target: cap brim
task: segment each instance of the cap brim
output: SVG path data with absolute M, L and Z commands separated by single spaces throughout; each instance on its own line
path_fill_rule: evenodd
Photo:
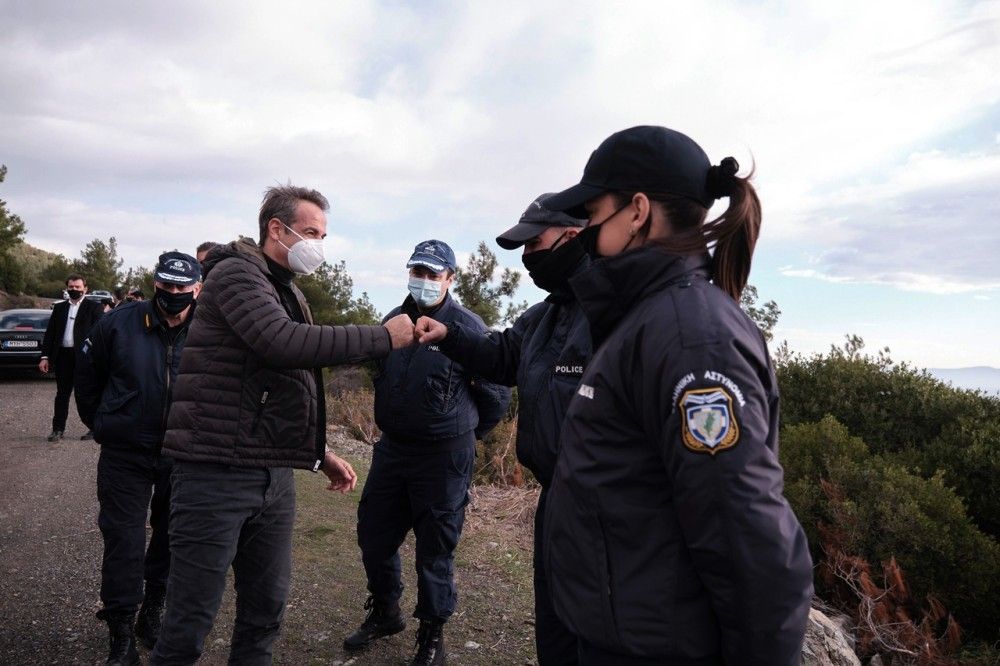
M 551 211 L 564 212 L 574 217 L 586 219 L 588 215 L 583 204 L 609 190 L 605 188 L 581 182 L 544 200 L 544 206 Z
M 164 283 L 174 284 L 184 286 L 195 284 L 199 280 L 196 278 L 186 277 L 160 272 L 155 272 L 155 280 Z
M 434 258 L 432 258 L 422 255 L 412 257 L 407 263 L 405 267 L 410 268 L 414 266 L 422 266 L 430 269 L 438 273 L 448 270 L 455 270 Z
M 508 250 L 512 250 L 522 246 L 529 240 L 538 236 L 548 228 L 551 224 L 537 223 L 518 223 L 500 235 L 496 237 L 497 244 L 502 248 Z

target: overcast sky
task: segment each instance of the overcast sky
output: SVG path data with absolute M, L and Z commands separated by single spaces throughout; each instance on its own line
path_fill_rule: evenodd
M 405 297 L 405 261 L 418 240 L 442 238 L 463 258 L 485 239 L 504 265 L 520 268 L 520 255 L 500 250 L 493 241 L 537 195 L 577 183 L 590 152 L 610 133 L 637 124 L 661 124 L 696 138 L 715 163 L 730 154 L 755 171 L 765 217 L 750 282 L 784 311 L 775 336 L 800 352 L 822 351 L 855 332 L 873 349 L 889 346 L 895 358 L 931 368 L 1000 364 L 1000 2 L 909 1 L 905 2 L 318 2 L 67 2 L 0 0 L 0 161 L 10 169 L 0 195 L 26 221 L 29 243 L 74 258 L 90 239 L 114 236 L 128 265 L 151 265 L 160 251 L 256 234 L 256 215 L 264 187 L 289 181 L 322 190 L 331 200 L 326 256 L 345 260 L 358 290 L 366 290 L 383 313 Z M 535 302 L 541 292 L 525 287 L 518 296 Z

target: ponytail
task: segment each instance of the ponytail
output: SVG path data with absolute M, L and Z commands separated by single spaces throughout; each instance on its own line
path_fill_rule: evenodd
M 671 194 L 645 192 L 646 196 L 659 207 L 672 230 L 668 237 L 653 241 L 656 245 L 673 254 L 692 255 L 712 250 L 711 272 L 713 282 L 738 303 L 748 281 L 753 253 L 761 226 L 761 208 L 759 199 L 750 181 L 754 170 L 744 178 L 736 175 L 739 167 L 735 159 L 727 157 L 719 165 L 711 167 L 708 174 L 707 191 L 712 200 L 728 196 L 729 205 L 725 212 L 715 219 L 706 221 L 708 210 L 704 203 L 695 199 Z M 613 193 L 618 206 L 625 206 L 635 193 L 618 191 Z
M 761 205 L 755 190 L 750 181 L 752 172 L 745 178 L 733 175 L 729 184 L 729 207 L 722 215 L 704 224 L 702 230 L 707 242 L 715 242 L 712 264 L 713 282 L 738 302 L 748 281 L 754 249 L 758 238 L 761 222 Z

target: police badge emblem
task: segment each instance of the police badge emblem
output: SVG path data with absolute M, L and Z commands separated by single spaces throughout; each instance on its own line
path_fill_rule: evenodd
M 692 451 L 714 455 L 720 451 L 734 446 L 739 438 L 739 426 L 735 417 L 732 397 L 722 386 L 703 389 L 693 389 L 684 392 L 679 402 L 682 425 L 682 438 L 685 446 Z

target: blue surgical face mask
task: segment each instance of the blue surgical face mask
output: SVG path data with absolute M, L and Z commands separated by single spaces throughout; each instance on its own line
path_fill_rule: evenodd
M 441 297 L 441 282 L 417 277 L 410 277 L 408 281 L 408 288 L 411 295 L 418 305 L 425 308 L 433 306 Z

